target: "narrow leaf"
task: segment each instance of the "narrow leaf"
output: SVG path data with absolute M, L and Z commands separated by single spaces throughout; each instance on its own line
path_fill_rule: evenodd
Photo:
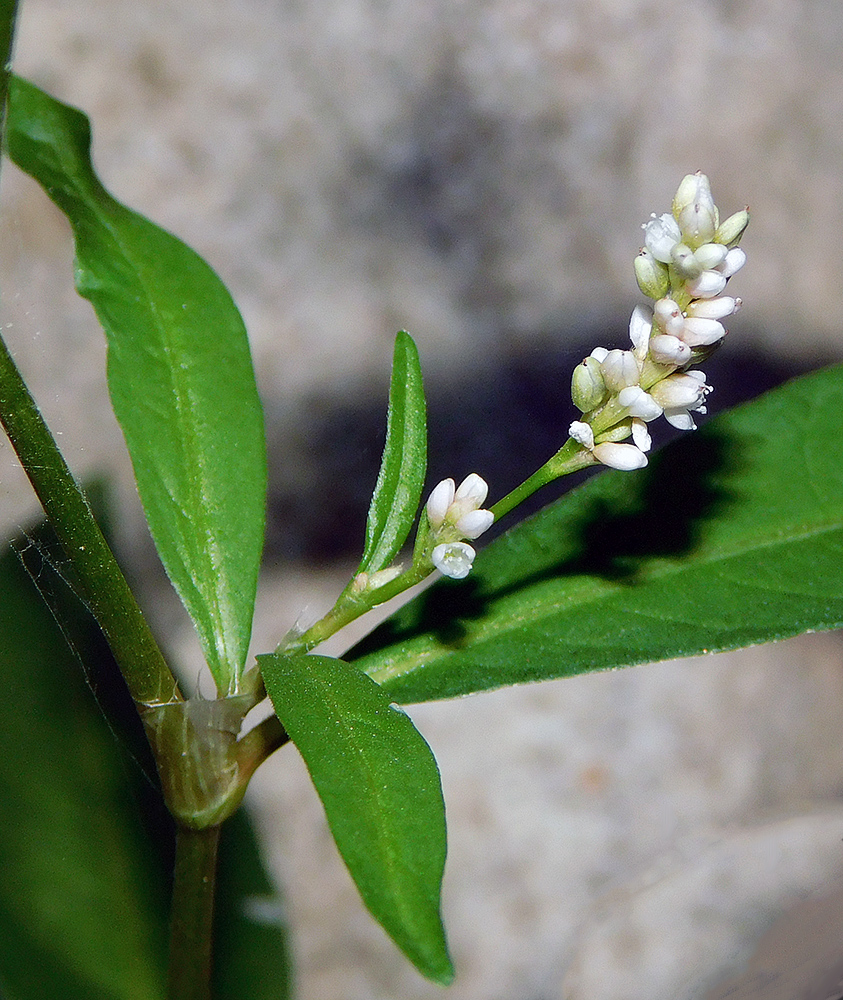
M 13 161 L 38 181 L 70 221 L 76 241 L 75 281 L 78 292 L 92 302 L 108 341 L 108 383 L 114 409 L 124 434 L 154 541 L 167 571 L 195 623 L 210 667 L 221 689 L 233 690 L 247 653 L 263 537 L 266 477 L 262 414 L 245 329 L 232 298 L 207 263 L 176 238 L 114 200 L 97 180 L 90 159 L 90 128 L 86 116 L 15 77 L 10 88 L 7 145 Z
M 401 549 L 413 525 L 418 508 L 426 471 L 426 405 L 418 353 L 412 338 L 402 330 L 396 337 L 388 409 L 386 441 L 381 465 L 368 516 L 364 554 L 358 572 L 374 572 L 389 565 Z
M 478 556 L 472 576 L 462 583 L 440 583 L 408 605 L 347 655 L 399 702 L 442 698 L 523 682 L 745 646 L 843 625 L 843 367 L 838 366 L 795 381 L 712 421 L 655 456 L 646 471 L 604 473 L 498 539 Z
M 438 768 L 430 749 L 411 722 L 372 681 L 342 661 L 322 656 L 266 654 L 258 657 L 266 687 L 278 715 L 304 759 L 322 801 L 334 839 L 367 907 L 422 974 L 444 985 L 453 977 L 440 916 L 440 889 L 446 853 L 445 817 Z

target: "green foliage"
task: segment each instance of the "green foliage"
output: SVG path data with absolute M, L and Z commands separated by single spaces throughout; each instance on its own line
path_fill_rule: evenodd
M 0 798 L 3 819 L 0 829 L 0 992 L 6 1000 L 158 1000 L 164 996 L 172 831 L 157 789 L 150 782 L 155 770 L 136 712 L 121 683 L 95 624 L 49 564 L 59 559 L 63 577 L 70 571 L 56 542 L 41 528 L 19 545 L 30 574 L 38 580 L 39 593 L 11 548 L 0 559 L 0 673 L 4 685 L 0 708 Z M 223 827 L 215 934 L 218 940 L 215 973 L 218 999 L 287 1000 L 289 995 L 285 930 L 279 918 L 278 895 L 264 873 L 249 821 L 242 810 Z M 87 679 L 78 658 L 86 663 Z
M 414 522 L 425 478 L 427 437 L 426 428 L 426 406 L 419 358 L 414 342 L 406 332 L 400 331 L 396 337 L 389 400 L 386 441 L 380 470 L 368 514 L 364 554 L 357 572 L 375 572 L 389 565 L 398 553 L 406 540 Z
M 325 809 L 332 834 L 367 907 L 417 968 L 432 980 L 446 985 L 453 976 L 440 917 L 440 888 L 446 853 L 445 815 L 437 765 L 429 747 L 410 721 L 373 682 L 343 661 L 316 655 L 272 653 L 258 657 L 268 691 L 279 718 L 302 755 Z
M 0 801 L 2 808 L 0 835 L 0 991 L 11 1000 L 43 1000 L 48 997 L 85 1000 L 159 1000 L 164 994 L 167 900 L 163 868 L 142 831 L 132 789 L 139 795 L 138 771 L 107 726 L 86 684 L 79 664 L 13 552 L 8 547 L 0 560 L 0 675 L 4 679 L 0 705 Z M 91 669 L 103 652 L 97 628 L 46 568 L 33 563 L 42 589 L 57 588 L 52 602 L 73 645 Z
M 90 163 L 90 124 L 82 113 L 57 101 L 23 80 L 11 79 L 6 147 L 15 163 L 35 178 L 70 220 L 76 241 L 75 281 L 78 292 L 92 302 L 108 341 L 108 383 L 113 405 L 131 456 L 140 494 L 155 543 L 167 571 L 195 623 L 211 670 L 222 693 L 234 690 L 247 653 L 263 538 L 266 479 L 263 421 L 245 329 L 229 293 L 206 263 L 176 238 L 115 201 L 101 185 Z
M 843 624 L 843 368 L 835 367 L 797 380 L 708 423 L 704 429 L 678 441 L 654 457 L 642 473 L 604 472 L 528 521 L 519 524 L 480 553 L 468 581 L 440 583 L 412 602 L 347 655 L 393 698 L 404 703 L 441 698 L 523 682 L 745 646 Z

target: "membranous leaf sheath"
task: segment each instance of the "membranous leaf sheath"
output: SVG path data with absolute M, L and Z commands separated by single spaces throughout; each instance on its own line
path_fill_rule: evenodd
M 90 159 L 90 126 L 84 114 L 55 100 L 22 79 L 12 78 L 6 144 L 15 163 L 36 179 L 70 221 L 76 242 L 75 280 L 78 292 L 91 301 L 108 339 L 108 389 L 130 453 L 140 495 L 158 552 L 197 629 L 209 666 L 222 693 L 235 693 L 247 653 L 264 531 L 266 467 L 263 420 L 245 328 L 230 294 L 205 261 L 175 237 L 114 200 L 96 177 Z

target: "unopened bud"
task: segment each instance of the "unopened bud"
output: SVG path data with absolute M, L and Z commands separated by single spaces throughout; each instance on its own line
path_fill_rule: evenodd
M 712 241 L 719 222 L 718 212 L 711 194 L 709 181 L 706 175 L 701 172 L 685 176 L 680 184 L 673 202 L 673 214 L 680 228 L 683 238 L 693 249 Z
M 656 258 L 646 248 L 641 250 L 634 261 L 635 276 L 639 287 L 643 294 L 655 300 L 659 299 L 666 295 L 669 288 L 669 271 L 667 266 Z
M 575 367 L 572 377 L 572 400 L 575 406 L 583 413 L 589 413 L 601 404 L 606 396 L 606 389 L 601 370 L 601 363 L 596 357 L 586 357 L 583 362 Z
M 601 369 L 605 385 L 610 393 L 617 393 L 629 386 L 636 385 L 641 377 L 637 362 L 632 352 L 615 349 L 610 351 L 601 365 Z
M 749 223 L 749 210 L 745 209 L 734 214 L 725 220 L 717 229 L 715 233 L 715 241 L 725 245 L 730 248 L 736 247 Z

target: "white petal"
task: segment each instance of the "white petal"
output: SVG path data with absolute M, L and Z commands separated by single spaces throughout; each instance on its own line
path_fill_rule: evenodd
M 652 314 L 642 306 L 637 306 L 632 313 L 629 326 L 629 335 L 636 355 L 643 356 L 646 352 L 652 328 Z
M 687 315 L 690 317 L 719 320 L 734 314 L 739 308 L 740 300 L 729 296 L 719 296 L 715 298 L 697 300 L 690 303 L 687 309 Z
M 672 259 L 671 255 L 673 247 L 682 240 L 679 226 L 671 214 L 664 214 L 658 218 L 654 215 L 643 227 L 645 232 L 645 246 L 656 259 L 664 263 L 670 263 Z
M 685 283 L 686 290 L 694 297 L 705 298 L 712 298 L 721 294 L 726 285 L 727 278 L 720 271 L 706 270 L 697 278 Z
M 650 340 L 649 347 L 650 356 L 658 363 L 663 364 L 681 365 L 687 363 L 691 358 L 691 347 L 676 337 L 668 335 L 657 335 Z
M 717 270 L 727 278 L 733 275 L 742 268 L 746 261 L 746 253 L 741 249 L 737 247 L 729 250 L 723 263 Z
M 728 252 L 728 248 L 722 244 L 714 243 L 707 243 L 698 248 L 694 254 L 694 258 L 703 270 L 712 269 L 717 267 L 722 264 Z
M 694 408 L 702 402 L 707 392 L 707 387 L 696 378 L 685 374 L 670 375 L 651 388 L 652 397 L 665 409 L 684 408 Z
M 665 419 L 673 426 L 681 430 L 692 430 L 696 429 L 696 424 L 688 411 L 683 409 L 672 411 L 665 411 Z
M 455 491 L 454 480 L 449 478 L 440 482 L 431 492 L 426 507 L 428 519 L 432 527 L 436 529 L 442 526 L 450 506 L 454 499 Z
M 465 539 L 476 539 L 491 526 L 494 521 L 494 514 L 488 510 L 479 509 L 470 511 L 463 515 L 456 521 L 455 528 Z
M 594 439 L 592 427 L 587 423 L 579 421 L 573 421 L 570 426 L 568 434 L 572 438 L 589 451 L 594 447 Z
M 463 542 L 452 542 L 438 545 L 432 550 L 431 557 L 434 566 L 444 575 L 456 579 L 461 579 L 467 576 L 471 569 L 475 556 L 475 550 L 469 545 Z
M 464 479 L 455 492 L 455 500 L 469 500 L 474 502 L 474 508 L 480 507 L 485 500 L 488 494 L 488 486 L 484 479 L 476 474 L 472 473 Z
M 726 335 L 726 330 L 720 322 L 714 319 L 710 319 L 694 317 L 689 317 L 684 322 L 681 339 L 691 347 L 711 345 L 722 339 Z
M 648 462 L 646 455 L 638 447 L 629 444 L 607 443 L 598 444 L 593 450 L 593 455 L 600 462 L 609 467 L 624 471 L 629 471 L 645 467 Z
M 606 388 L 612 393 L 618 393 L 621 389 L 637 384 L 640 376 L 638 365 L 634 355 L 631 351 L 614 350 L 610 351 L 601 365 L 601 371 Z
M 637 418 L 632 419 L 632 436 L 634 444 L 641 452 L 646 452 L 650 450 L 652 443 L 651 437 L 644 421 Z
M 618 401 L 628 412 L 630 416 L 640 418 L 646 421 L 654 420 L 661 415 L 662 407 L 655 401 L 653 397 L 638 386 L 633 386 L 622 390 L 618 395 Z
M 597 347 L 590 352 L 590 357 L 597 359 L 600 362 L 604 361 L 610 351 L 602 347 Z

